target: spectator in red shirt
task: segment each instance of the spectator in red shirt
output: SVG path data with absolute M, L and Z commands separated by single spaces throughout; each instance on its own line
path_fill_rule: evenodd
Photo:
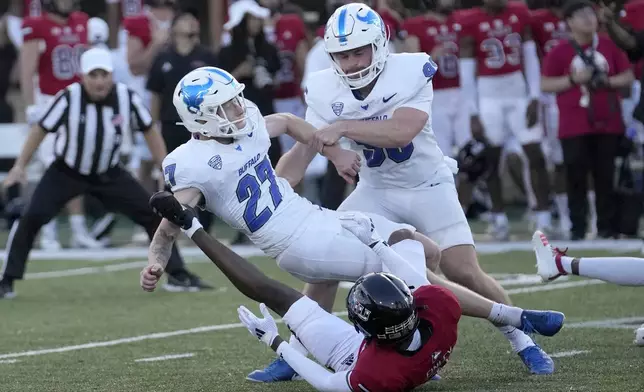
M 612 195 L 615 166 L 614 161 L 618 146 L 624 134 L 624 125 L 621 113 L 619 89 L 629 88 L 635 78 L 627 57 L 608 37 L 598 34 L 598 19 L 592 3 L 586 0 L 570 0 L 563 6 L 564 18 L 571 30 L 571 39 L 562 41 L 545 57 L 541 87 L 543 91 L 557 94 L 557 103 L 559 110 L 559 138 L 562 144 L 564 164 L 566 170 L 568 202 L 572 224 L 571 238 L 579 240 L 584 238 L 586 232 L 588 207 L 586 199 L 588 172 L 592 173 L 596 195 L 597 223 L 598 235 L 605 238 L 613 237 L 616 233 Z

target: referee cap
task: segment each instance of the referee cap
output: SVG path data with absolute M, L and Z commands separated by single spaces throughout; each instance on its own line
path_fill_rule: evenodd
M 81 68 L 82 74 L 86 75 L 95 70 L 100 69 L 109 72 L 113 72 L 113 65 L 111 53 L 106 49 L 97 47 L 88 50 L 82 54 L 81 59 Z

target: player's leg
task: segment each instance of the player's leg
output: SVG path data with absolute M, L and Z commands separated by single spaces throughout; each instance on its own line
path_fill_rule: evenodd
M 566 178 L 566 187 L 568 198 L 569 215 L 571 222 L 571 239 L 576 240 L 582 240 L 586 236 L 588 205 L 587 197 L 589 162 L 588 150 L 586 146 L 586 135 L 561 140 Z
M 444 106 L 446 102 L 450 102 L 449 97 L 449 92 L 445 90 L 434 90 L 434 99 L 432 105 L 432 128 L 434 131 L 437 143 L 443 154 L 450 157 L 454 157 L 456 155 L 454 151 L 454 134 L 455 130 L 453 126 L 453 122 L 451 116 L 451 112 L 450 108 Z
M 597 232 L 599 237 L 604 238 L 614 238 L 618 233 L 615 216 L 616 216 L 616 209 L 614 195 L 615 165 L 615 161 L 621 141 L 622 135 L 615 135 L 607 134 L 605 135 L 590 135 L 591 139 L 591 156 L 590 165 L 595 192 L 597 216 Z
M 7 241 L 7 255 L 2 270 L 2 279 L 0 283 L 0 298 L 9 298 L 13 296 L 13 281 L 23 278 L 29 253 L 33 245 L 33 241 L 43 225 L 59 214 L 66 202 L 78 195 L 85 193 L 87 186 L 86 182 L 60 168 L 58 164 L 54 163 L 47 170 L 36 187 L 27 206 L 18 221 L 14 223 Z
M 414 225 L 419 232 L 426 235 L 437 243 L 441 250 L 440 268 L 446 278 L 467 288 L 497 303 L 511 305 L 510 299 L 499 283 L 484 272 L 479 265 L 470 228 L 458 201 L 455 188 L 453 183 L 444 183 L 421 192 L 417 191 L 413 194 L 416 200 L 409 204 L 414 206 L 415 213 L 410 208 L 406 221 Z M 506 325 L 497 327 L 509 341 L 513 349 L 521 358 L 533 374 L 549 374 L 553 372 L 554 365 L 551 359 L 534 343 L 530 337 L 515 327 Z M 429 211 L 433 214 L 419 214 L 418 211 Z M 435 206 L 441 206 L 440 210 Z
M 620 285 L 635 286 L 644 286 L 644 259 L 632 257 L 568 257 L 565 252 L 551 246 L 545 234 L 537 230 L 533 235 L 532 242 L 537 260 L 537 271 L 544 281 L 551 281 L 562 275 L 573 275 L 602 280 Z
M 558 139 L 559 119 L 559 111 L 556 102 L 552 97 L 544 98 L 543 109 L 543 121 L 548 147 L 548 158 L 554 167 L 553 170 L 553 189 L 555 205 L 559 216 L 559 231 L 563 238 L 569 238 L 571 225 L 569 214 L 568 201 L 566 191 L 565 167 L 563 165 L 563 153 L 560 140 Z
M 57 221 L 55 217 L 41 227 L 39 242 L 40 248 L 44 250 L 58 250 L 62 248 L 57 235 Z M 52 134 L 48 134 L 43 140 L 37 152 L 37 157 L 39 162 L 46 171 L 48 169 L 55 159 L 54 147 L 56 135 Z
M 525 115 L 528 105 L 528 99 L 516 100 L 514 108 L 508 118 L 510 126 L 528 159 L 533 192 L 536 198 L 535 214 L 538 228 L 550 229 L 551 223 L 551 216 L 549 208 L 550 186 L 550 181 L 541 144 L 544 135 L 542 126 L 539 123 L 531 128 L 527 128 Z
M 494 238 L 500 240 L 506 240 L 509 235 L 509 226 L 507 218 L 504 211 L 504 202 L 502 194 L 502 185 L 499 173 L 499 168 L 502 151 L 502 147 L 506 138 L 502 100 L 488 99 L 480 99 L 480 118 L 485 131 L 485 136 L 489 145 L 487 153 L 489 168 L 489 174 L 486 181 L 492 204 L 491 215 L 492 213 L 492 219 L 489 231 Z

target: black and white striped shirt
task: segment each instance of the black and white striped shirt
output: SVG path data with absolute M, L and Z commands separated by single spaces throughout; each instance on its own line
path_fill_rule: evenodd
M 93 103 L 80 83 L 74 83 L 58 93 L 48 107 L 38 125 L 47 132 L 56 133 L 55 150 L 56 159 L 63 161 L 67 166 L 83 175 L 98 175 L 119 164 L 124 144 L 128 145 L 132 139 L 132 129 L 136 127 L 143 132 L 149 131 L 153 124 L 151 115 L 139 95 L 122 83 L 115 83 L 111 91 L 103 101 Z

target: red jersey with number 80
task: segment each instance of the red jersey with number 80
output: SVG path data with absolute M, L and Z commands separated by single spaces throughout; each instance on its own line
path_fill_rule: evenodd
M 60 24 L 49 18 L 46 13 L 39 17 L 29 17 L 24 19 L 22 31 L 25 43 L 30 41 L 37 40 L 43 42 L 43 46 L 39 58 L 38 66 L 39 88 L 42 94 L 53 96 L 72 83 L 80 81 L 80 57 L 87 47 L 87 29 L 88 15 L 82 12 L 74 12 L 69 15 L 65 24 Z
M 569 38 L 569 32 L 565 21 L 561 19 L 550 9 L 539 9 L 532 12 L 532 17 L 531 26 L 534 42 L 535 40 L 540 57 L 544 57 L 558 44 L 560 40 Z
M 432 80 L 434 89 L 437 90 L 460 87 L 458 68 L 458 34 L 460 29 L 460 25 L 456 24 L 451 16 L 444 21 L 441 21 L 429 15 L 424 15 L 407 19 L 402 26 L 403 36 L 414 36 L 418 38 L 420 47 L 420 51 L 430 54 L 438 47 L 442 46 L 444 50 L 443 54 L 433 60 L 437 62 L 438 70 Z
M 462 29 L 462 37 L 472 37 L 474 41 L 478 72 L 479 76 L 496 76 L 510 74 L 522 70 L 522 35 L 526 27 L 530 27 L 530 12 L 523 2 L 513 1 L 508 3 L 501 13 L 494 15 L 490 14 L 482 8 L 472 9 L 457 19 Z

